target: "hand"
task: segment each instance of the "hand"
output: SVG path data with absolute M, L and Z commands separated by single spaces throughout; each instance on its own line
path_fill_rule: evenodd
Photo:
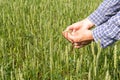
M 79 31 L 68 33 L 70 32 L 65 32 L 63 33 L 64 37 L 72 43 L 74 48 L 80 48 L 85 46 L 90 43 L 91 43 L 91 42 L 93 39 L 92 32 L 89 30 L 85 29 L 82 29 L 78 30 Z
M 63 32 L 64 37 L 72 43 L 77 43 L 81 42 L 92 41 L 93 40 L 92 31 L 87 29 L 83 29 L 85 28 L 81 29 L 80 29 L 76 31 L 72 31 L 71 33 L 67 31 L 65 32 Z
M 69 38 L 68 36 L 67 38 L 68 33 L 73 33 L 79 30 L 84 29 L 89 29 L 93 27 L 94 25 L 90 20 L 89 22 L 89 18 L 88 20 L 87 18 L 83 20 L 73 24 L 67 27 L 65 31 L 63 32 L 63 36 L 68 40 L 71 42 L 72 42 Z M 85 32 L 82 32 L 79 34 L 83 33 Z
M 68 30 L 74 31 L 78 30 L 82 28 L 89 29 L 93 27 L 94 25 L 90 20 L 86 18 L 86 19 L 83 20 L 73 24 L 67 27 L 65 31 L 70 31 Z
M 91 41 L 83 41 L 85 42 L 80 42 L 74 43 L 72 44 L 74 48 L 81 48 L 91 43 Z
M 75 49 L 76 48 L 79 48 L 84 46 L 90 43 L 93 39 L 92 33 L 89 29 L 93 26 L 95 25 L 87 19 L 84 20 L 76 23 L 75 23 L 72 25 L 68 26 L 66 30 L 63 32 L 63 36 L 73 44 L 74 44 Z

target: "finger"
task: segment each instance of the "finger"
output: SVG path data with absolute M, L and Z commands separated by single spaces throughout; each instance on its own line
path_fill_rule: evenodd
M 82 42 L 77 42 L 73 43 L 74 46 L 85 45 L 86 45 L 92 42 L 90 41 L 84 41 Z
M 73 43 L 73 47 L 76 48 L 80 48 L 81 44 L 80 42 L 75 42 L 77 43 Z
M 75 33 L 71 33 L 73 34 L 68 34 L 68 38 L 74 42 L 74 43 L 79 42 L 80 42 L 80 39 L 78 39 L 78 35 L 77 37 Z
M 69 30 L 73 30 L 74 28 L 74 26 L 72 25 L 71 25 L 66 28 L 67 32 Z
M 66 35 L 67 36 L 65 32 L 63 30 L 62 34 L 66 39 Z
M 81 45 L 81 43 L 79 42 L 77 42 L 72 45 L 77 46 Z
M 74 46 L 74 48 L 80 48 L 80 46 Z
M 74 48 L 81 48 L 85 46 L 86 45 L 77 45 L 79 46 L 74 46 Z
M 90 41 L 85 41 L 80 43 L 83 45 L 86 45 L 92 42 Z
M 71 25 L 66 28 L 66 30 L 70 30 L 75 31 L 79 29 L 79 27 L 74 24 Z
M 62 32 L 63 36 L 69 41 L 72 43 L 74 42 L 70 39 L 69 40 L 68 34 L 70 33 L 66 32 Z
M 74 43 L 73 46 L 75 48 L 81 48 L 89 44 L 89 43 L 84 44 L 80 43 Z
M 91 42 L 84 44 L 81 43 L 81 45 L 78 45 L 80 49 L 81 48 L 86 46 Z
M 72 44 L 73 42 L 72 38 L 71 40 L 69 36 L 70 35 L 72 34 L 69 33 L 67 34 L 67 38 Z

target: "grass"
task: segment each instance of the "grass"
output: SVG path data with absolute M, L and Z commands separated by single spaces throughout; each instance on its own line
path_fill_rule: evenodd
M 103 49 L 98 45 L 100 44 L 92 43 L 84 48 L 78 49 L 74 49 L 71 53 L 71 44 L 63 38 L 62 34 L 61 34 L 64 29 L 69 25 L 85 18 L 97 8 L 101 1 L 95 0 L 6 0 L 2 1 L 0 0 L 0 80 L 119 80 L 120 78 L 120 54 L 119 46 L 120 48 L 119 42 L 115 43 L 115 44 L 107 48 Z

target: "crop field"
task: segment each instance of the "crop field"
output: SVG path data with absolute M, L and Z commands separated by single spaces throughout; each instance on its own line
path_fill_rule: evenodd
M 120 78 L 120 43 L 119 41 L 112 45 L 104 49 L 100 47 L 100 45 L 93 42 L 87 46 L 79 49 L 72 49 L 71 44 L 62 36 L 62 32 L 67 26 L 72 24 L 85 18 L 91 14 L 98 6 L 102 1 L 103 0 L 0 0 L 0 80 L 119 80 Z

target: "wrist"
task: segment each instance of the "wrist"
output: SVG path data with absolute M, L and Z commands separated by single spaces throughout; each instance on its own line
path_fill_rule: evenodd
M 87 17 L 85 20 L 84 20 L 88 27 L 87 26 L 88 29 L 92 28 L 95 24 L 91 22 Z
M 83 41 L 93 41 L 94 40 L 93 35 L 91 30 L 87 30 L 85 33 L 84 38 L 85 40 Z

